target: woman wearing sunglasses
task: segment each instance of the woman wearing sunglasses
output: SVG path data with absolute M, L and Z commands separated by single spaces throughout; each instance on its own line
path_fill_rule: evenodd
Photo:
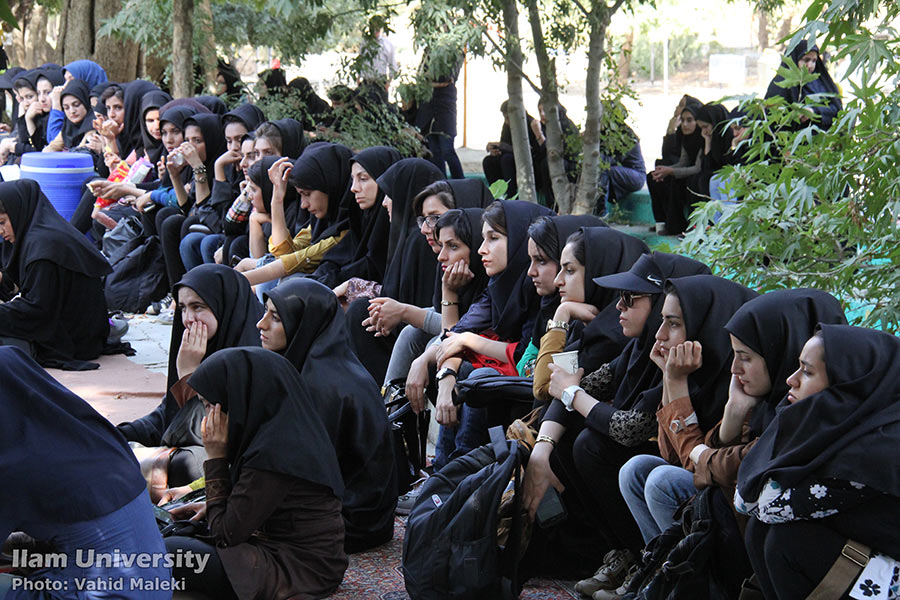
M 670 278 L 710 272 L 706 265 L 684 257 L 657 252 L 641 256 L 627 272 L 595 278 L 593 282 L 597 287 L 618 291 L 617 312 L 622 334 L 629 340 L 621 354 L 586 375 L 582 367 L 573 376 L 552 365 L 549 392 L 554 398 L 544 416 L 525 476 L 525 505 L 532 517 L 551 484 L 559 492 L 570 516 L 568 522 L 593 525 L 591 534 L 602 540 L 608 550 L 602 564 L 582 565 L 588 569 L 597 569 L 595 575 L 578 583 L 575 589 L 588 596 L 601 589 L 614 589 L 621 584 L 632 560 L 631 555 L 644 547 L 640 532 L 618 489 L 618 469 L 633 455 L 655 451 L 655 444 L 649 441 L 657 432 L 655 413 L 662 396 L 662 373 L 649 357 L 660 324 L 665 282 Z M 607 464 L 600 470 L 594 469 L 588 482 L 581 474 L 585 461 L 578 460 L 586 451 L 603 445 Z M 543 555 L 562 557 L 577 555 L 577 548 L 560 548 L 557 541 L 556 547 L 543 549 Z M 591 355 L 590 348 L 582 347 L 579 355 Z M 555 536 L 560 542 L 568 536 Z

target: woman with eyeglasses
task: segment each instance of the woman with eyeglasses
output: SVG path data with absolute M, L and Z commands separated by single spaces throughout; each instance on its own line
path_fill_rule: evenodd
M 618 357 L 592 369 L 581 369 L 573 376 L 551 365 L 550 395 L 555 398 L 565 397 L 568 407 L 559 399 L 552 400 L 544 416 L 525 476 L 525 506 L 532 516 L 551 485 L 563 494 L 562 498 L 570 515 L 569 522 L 581 524 L 581 540 L 588 532 L 612 546 L 594 576 L 578 583 L 577 589 L 588 596 L 600 589 L 614 589 L 621 584 L 631 561 L 631 554 L 644 546 L 639 531 L 621 495 L 616 491 L 619 467 L 635 454 L 655 452 L 655 444 L 649 441 L 657 432 L 655 413 L 661 398 L 662 372 L 650 359 L 655 334 L 662 320 L 661 311 L 665 297 L 664 284 L 669 278 L 710 272 L 706 265 L 685 257 L 656 252 L 641 256 L 627 272 L 598 277 L 593 282 L 597 287 L 618 291 L 617 311 L 622 334 L 630 340 Z M 589 574 L 598 564 L 584 564 L 584 558 L 578 559 L 580 546 L 561 546 L 562 539 L 568 544 L 575 536 L 557 536 L 560 542 L 532 541 L 538 556 L 544 555 L 542 562 L 577 560 L 583 568 L 577 576 Z M 576 463 L 576 450 L 583 451 L 590 442 L 607 446 L 608 467 L 592 473 L 590 488 Z M 579 364 L 589 348 L 582 347 L 579 357 Z M 568 388 L 581 385 L 583 392 Z

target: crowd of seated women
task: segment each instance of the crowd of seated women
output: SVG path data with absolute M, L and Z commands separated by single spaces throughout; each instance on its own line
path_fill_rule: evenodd
M 175 305 L 166 394 L 154 412 L 114 427 L 50 378 L 20 349 L 0 347 L 1 393 L 8 410 L 0 431 L 11 443 L 1 462 L 16 484 L 0 490 L 0 521 L 8 550 L 51 542 L 64 553 L 83 545 L 108 549 L 127 537 L 130 549 L 201 557 L 204 570 L 176 564 L 160 573 L 212 598 L 325 597 L 339 587 L 350 555 L 382 545 L 394 537 L 394 515 L 418 501 L 415 490 L 402 495 L 382 390 L 400 384 L 417 414 L 431 404 L 439 428 L 432 473 L 488 441 L 488 429 L 522 416 L 521 403 L 500 396 L 486 408 L 457 403 L 456 383 L 494 374 L 530 378 L 540 416 L 524 479 L 522 504 L 532 519 L 546 494 L 559 494 L 569 517 L 560 524 L 533 530 L 522 573 L 579 579 L 575 590 L 594 599 L 624 597 L 645 546 L 678 523 L 683 505 L 708 488 L 732 508 L 719 515 L 738 535 L 723 552 L 739 587 L 754 574 L 759 593 L 770 599 L 803 598 L 824 585 L 835 598 L 896 597 L 900 476 L 893 453 L 900 438 L 899 340 L 887 333 L 848 326 L 839 299 L 816 289 L 785 289 L 760 295 L 690 258 L 656 251 L 594 216 L 556 215 L 546 206 L 494 198 L 479 180 L 449 180 L 432 164 L 381 145 L 355 151 L 335 143 L 306 143 L 299 123 L 290 119 L 269 122 L 249 103 L 218 115 L 196 100 L 168 100 L 149 86 L 136 98 L 131 85 L 103 90 L 110 119 L 137 106 L 159 112 L 160 185 L 139 197 L 145 228 L 162 237 Z M 73 226 L 59 219 L 34 183 L 0 183 L 3 277 L 19 288 L 19 297 L 0 305 L 2 345 L 17 346 L 30 310 L 51 296 L 78 299 L 77 306 L 63 301 L 47 339 L 84 344 L 82 326 L 104 271 L 101 256 Z M 150 503 L 165 503 L 202 488 L 206 498 L 171 509 L 183 525 L 163 541 L 152 520 Z M 20 576 L 0 575 L 0 597 L 23 598 Z M 63 580 L 79 576 L 63 566 L 25 576 Z M 212 206 L 221 206 L 229 229 L 211 227 Z M 577 366 L 564 367 L 559 353 L 577 356 Z M 35 444 L 30 436 L 60 440 L 54 445 Z
M 656 224 L 650 229 L 662 235 L 681 235 L 688 226 L 685 210 L 697 202 L 709 198 L 731 204 L 738 200 L 727 190 L 727 181 L 719 172 L 723 167 L 743 165 L 746 161 L 747 141 L 750 135 L 748 116 L 739 107 L 729 111 L 716 102 L 706 104 L 692 96 L 684 95 L 679 101 L 669 122 L 655 169 L 647 174 L 646 179 Z M 839 88 L 831 77 L 818 47 L 801 40 L 784 59 L 783 68 L 789 62 L 819 77 L 803 85 L 785 86 L 781 75 L 776 75 L 767 87 L 765 99 L 779 98 L 788 103 L 803 102 L 807 97 L 822 94 L 816 104 L 805 106 L 805 112 L 797 121 L 784 127 L 794 131 L 815 126 L 826 131 L 842 107 Z

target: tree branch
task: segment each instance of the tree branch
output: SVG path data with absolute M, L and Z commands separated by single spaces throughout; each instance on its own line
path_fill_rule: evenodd
M 590 11 L 588 11 L 584 5 L 578 0 L 572 0 L 572 1 L 575 5 L 586 17 L 590 17 L 591 16 Z
M 523 70 L 522 65 L 517 63 L 509 58 L 504 48 L 492 38 L 486 28 L 483 33 L 495 49 L 502 53 L 507 63 L 516 70 L 519 74 L 531 87 L 538 95 L 542 95 L 542 88 L 534 83 L 530 77 Z

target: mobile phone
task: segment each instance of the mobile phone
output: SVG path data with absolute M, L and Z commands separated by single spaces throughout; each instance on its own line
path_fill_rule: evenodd
M 153 508 L 156 519 L 159 523 L 169 524 L 173 523 L 175 519 L 168 511 L 158 506 L 154 505 L 153 504 Z
M 541 501 L 536 512 L 536 522 L 542 528 L 547 528 L 562 522 L 567 518 L 567 512 L 557 491 L 551 485 L 548 489 Z

